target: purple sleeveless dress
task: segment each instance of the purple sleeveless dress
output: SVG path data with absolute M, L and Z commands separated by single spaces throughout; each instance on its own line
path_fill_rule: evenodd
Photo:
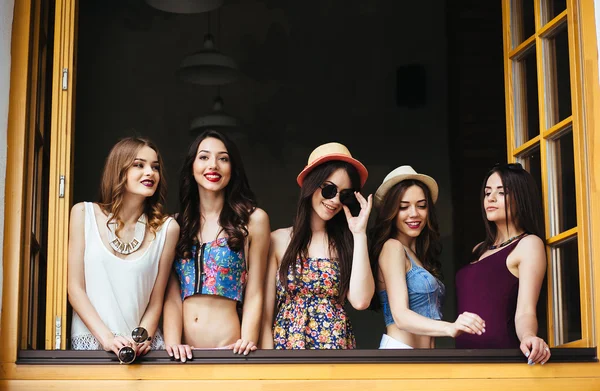
M 456 276 L 457 313 L 460 314 L 466 311 L 477 314 L 486 322 L 486 332 L 481 335 L 464 333 L 456 338 L 456 348 L 465 349 L 496 349 L 517 348 L 521 345 L 516 333 L 514 321 L 516 309 L 519 283 L 519 279 L 510 273 L 506 265 L 507 258 L 520 240 L 518 240 L 473 264 L 467 265 L 459 270 Z

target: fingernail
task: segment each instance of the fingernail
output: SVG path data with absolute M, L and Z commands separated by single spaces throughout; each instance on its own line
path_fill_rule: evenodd
M 188 359 L 192 360 L 190 359 L 192 359 L 192 355 L 188 355 Z
M 484 334 L 486 330 L 485 331 L 485 327 L 483 330 Z
M 544 365 L 545 363 L 546 362 L 541 362 L 541 365 Z
M 529 357 L 530 353 L 531 352 L 526 352 L 525 355 L 527 357 Z
M 186 362 L 186 358 L 184 356 L 182 359 L 182 362 Z
M 530 358 L 528 361 L 528 365 L 533 365 L 533 362 Z

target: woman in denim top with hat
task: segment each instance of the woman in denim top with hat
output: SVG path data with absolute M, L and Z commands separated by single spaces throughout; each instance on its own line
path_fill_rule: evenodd
M 455 337 L 461 333 L 480 334 L 485 333 L 485 322 L 476 314 L 465 312 L 453 323 L 442 321 L 441 307 L 444 295 L 444 286 L 441 280 L 441 266 L 438 258 L 441 250 L 439 230 L 434 204 L 438 196 L 438 185 L 432 177 L 417 173 L 411 166 L 401 166 L 389 173 L 375 194 L 375 204 L 378 214 L 371 236 L 370 256 L 377 287 L 377 295 L 383 308 L 386 330 L 379 347 L 389 349 L 434 348 L 434 336 Z

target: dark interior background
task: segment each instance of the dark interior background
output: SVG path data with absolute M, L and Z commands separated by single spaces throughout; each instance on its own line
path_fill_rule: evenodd
M 251 185 L 262 207 L 270 216 L 272 229 L 290 226 L 299 192 L 295 180 L 313 148 L 325 142 L 340 141 L 368 168 L 370 174 L 363 194 L 373 193 L 389 171 L 405 163 L 437 180 L 441 191 L 437 206 L 443 244 L 442 264 L 447 292 L 443 318 L 455 320 L 454 275 L 484 234 L 478 196 L 484 174 L 494 163 L 506 161 L 505 114 L 502 46 L 501 3 L 466 0 L 417 2 L 387 0 L 341 1 L 232 0 L 211 14 L 211 29 L 217 48 L 237 61 L 242 73 L 239 81 L 219 87 L 227 112 L 241 119 L 245 126 L 230 134 L 239 145 Z M 96 200 L 102 166 L 111 146 L 123 136 L 138 135 L 153 139 L 164 158 L 169 192 L 167 210 L 173 213 L 177 208 L 179 166 L 195 134 L 188 131 L 192 118 L 209 112 L 218 87 L 187 84 L 175 76 L 183 57 L 201 48 L 208 25 L 207 14 L 171 14 L 151 8 L 141 0 L 80 1 L 77 53 L 74 202 Z M 376 348 L 384 331 L 383 314 L 371 311 L 350 311 L 359 348 Z M 439 338 L 437 346 L 450 347 L 455 343 L 451 339 Z

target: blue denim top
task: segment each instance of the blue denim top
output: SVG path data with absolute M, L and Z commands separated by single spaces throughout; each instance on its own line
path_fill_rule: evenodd
M 409 300 L 409 309 L 423 316 L 439 321 L 442 317 L 441 308 L 445 292 L 445 287 L 443 283 L 414 261 L 410 255 L 405 251 L 411 263 L 411 268 L 406 274 L 406 278 Z M 383 308 L 384 319 L 386 326 L 395 323 L 392 315 L 386 290 L 377 292 Z

